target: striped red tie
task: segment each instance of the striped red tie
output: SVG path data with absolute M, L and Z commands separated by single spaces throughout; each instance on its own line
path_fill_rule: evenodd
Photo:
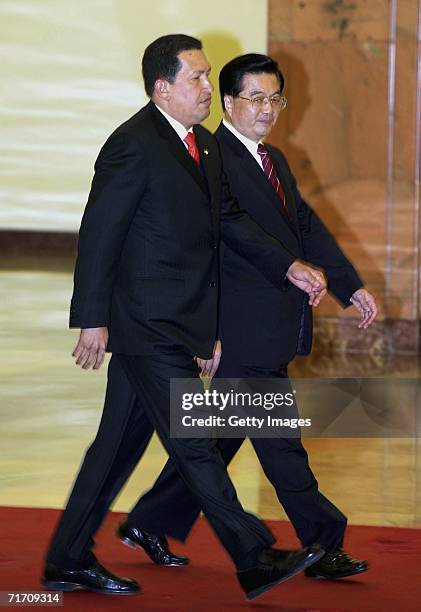
M 269 153 L 262 143 L 258 144 L 257 153 L 261 157 L 262 161 L 263 168 L 266 175 L 272 185 L 274 189 L 281 201 L 283 207 L 290 221 L 292 221 L 292 217 L 287 204 L 285 194 L 284 192 L 276 171 L 272 160 Z
M 199 166 L 200 164 L 200 157 L 198 148 L 196 143 L 195 136 L 193 132 L 188 132 L 185 138 L 184 137 L 184 141 L 187 145 L 189 153 L 194 160 Z

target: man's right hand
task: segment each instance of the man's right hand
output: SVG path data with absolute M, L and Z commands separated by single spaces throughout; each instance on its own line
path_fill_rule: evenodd
M 217 340 L 214 345 L 213 354 L 212 358 L 207 360 L 198 357 L 194 357 L 201 372 L 200 373 L 202 377 L 206 378 L 210 381 L 213 377 L 218 369 L 221 358 L 222 352 L 222 348 L 221 341 Z
M 107 327 L 100 327 L 96 328 L 89 328 L 81 329 L 80 333 L 79 340 L 72 354 L 75 359 L 75 363 L 84 369 L 88 369 L 91 367 L 94 369 L 99 369 L 104 359 L 106 347 L 108 342 L 108 331 Z
M 286 275 L 289 281 L 297 287 L 309 295 L 309 305 L 312 306 L 319 306 L 318 305 L 327 292 L 327 287 L 326 280 L 322 272 L 296 259 L 289 268 Z

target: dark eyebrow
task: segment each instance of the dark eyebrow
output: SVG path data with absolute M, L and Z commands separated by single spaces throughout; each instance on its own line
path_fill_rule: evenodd
M 249 93 L 250 96 L 254 96 L 261 95 L 266 96 L 265 92 L 264 92 L 261 90 L 254 90 Z M 281 93 L 280 89 L 278 89 L 278 90 L 268 96 L 271 97 L 277 95 Z
M 210 74 L 211 70 L 211 67 L 207 68 L 209 69 L 203 70 L 196 70 L 191 73 L 191 76 L 199 75 L 204 74 Z

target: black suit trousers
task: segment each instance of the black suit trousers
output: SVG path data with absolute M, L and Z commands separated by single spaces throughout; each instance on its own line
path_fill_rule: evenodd
M 342 545 L 347 519 L 319 490 L 317 481 L 309 465 L 307 454 L 299 438 L 256 438 L 251 441 L 266 476 L 275 489 L 278 498 L 292 523 L 299 538 L 305 547 L 316 542 L 328 551 Z M 129 514 L 128 520 L 130 524 L 159 535 L 168 535 L 182 541 L 186 539 L 200 513 L 200 508 L 179 477 L 171 459 L 169 459 L 153 487 L 140 498 Z M 218 375 L 222 377 L 249 378 L 268 378 L 287 375 L 286 367 L 275 370 L 242 366 L 229 359 L 223 357 Z M 244 438 L 218 440 L 218 447 L 224 462 L 228 465 L 243 444 Z
M 215 441 L 208 439 L 174 439 L 169 436 L 170 378 L 191 378 L 197 376 L 197 369 L 191 356 L 181 353 L 148 356 L 113 355 L 109 364 L 108 381 L 104 410 L 97 436 L 87 452 L 49 550 L 48 560 L 62 566 L 73 567 L 88 562 L 92 554 L 93 536 L 100 525 L 110 505 L 128 478 L 144 452 L 155 429 L 169 454 L 183 492 L 187 491 L 193 507 L 202 510 L 238 569 L 244 569 L 248 560 L 261 550 L 275 542 L 272 534 L 259 519 L 243 510 L 226 470 L 226 466 Z

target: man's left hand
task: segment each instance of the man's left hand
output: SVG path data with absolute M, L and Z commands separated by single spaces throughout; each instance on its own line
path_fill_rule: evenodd
M 350 299 L 353 305 L 354 304 L 361 314 L 361 320 L 358 325 L 358 328 L 366 329 L 371 325 L 376 317 L 377 313 L 377 307 L 374 296 L 364 289 L 359 289 L 354 293 Z
M 75 359 L 75 363 L 85 369 L 93 368 L 94 370 L 99 369 L 104 359 L 106 349 L 109 335 L 107 327 L 99 327 L 97 328 L 87 328 L 81 329 L 78 342 L 72 354 Z

